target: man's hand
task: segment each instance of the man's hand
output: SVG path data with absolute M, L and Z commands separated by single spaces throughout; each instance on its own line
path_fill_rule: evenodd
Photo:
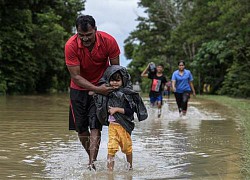
M 97 87 L 95 91 L 95 92 L 100 94 L 107 95 L 113 91 L 115 89 L 112 87 L 108 86 L 104 84 L 102 85 Z

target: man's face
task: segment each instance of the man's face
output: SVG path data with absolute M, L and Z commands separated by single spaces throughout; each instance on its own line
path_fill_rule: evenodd
M 88 27 L 87 31 L 82 31 L 82 30 L 80 26 L 77 28 L 78 37 L 81 39 L 83 46 L 88 47 L 90 47 L 94 45 L 95 41 L 96 28 L 91 27 L 93 26 L 88 25 Z

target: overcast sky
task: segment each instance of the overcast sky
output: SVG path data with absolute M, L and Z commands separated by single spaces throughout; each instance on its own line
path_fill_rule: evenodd
M 98 31 L 99 30 L 104 31 L 112 35 L 117 41 L 121 51 L 120 62 L 121 65 L 126 67 L 130 61 L 124 57 L 124 41 L 129 35 L 129 33 L 135 29 L 138 23 L 137 19 L 138 15 L 143 15 L 143 9 L 138 8 L 138 4 L 139 0 L 87 0 L 85 5 L 85 9 L 84 14 L 92 15 L 95 18 Z

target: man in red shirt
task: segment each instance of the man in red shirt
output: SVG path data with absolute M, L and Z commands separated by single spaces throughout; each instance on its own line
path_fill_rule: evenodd
M 76 20 L 76 26 L 77 34 L 73 35 L 66 43 L 65 48 L 65 61 L 71 77 L 70 90 L 70 101 L 69 124 L 69 129 L 78 132 L 78 136 L 89 157 L 89 169 L 95 169 L 93 162 L 96 161 L 100 143 L 102 126 L 96 116 L 96 108 L 91 92 L 93 92 L 105 95 L 113 91 L 113 88 L 105 85 L 98 86 L 98 82 L 109 65 L 119 65 L 119 57 L 120 51 L 116 40 L 110 35 L 104 32 L 98 31 L 93 17 L 88 15 L 81 15 Z

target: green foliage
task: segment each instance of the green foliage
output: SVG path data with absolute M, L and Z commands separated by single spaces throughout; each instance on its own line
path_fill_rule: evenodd
M 40 60 L 37 62 L 39 67 L 39 77 L 38 82 L 36 87 L 38 92 L 44 92 L 48 91 L 52 86 L 53 82 L 53 78 L 56 77 L 57 79 L 57 75 L 63 68 L 64 64 L 64 50 L 63 52 L 65 42 L 65 38 L 67 34 L 64 30 L 63 27 L 56 23 L 56 22 L 60 20 L 60 16 L 57 16 L 50 11 L 42 14 L 37 14 L 36 21 L 37 19 L 37 23 L 34 27 L 34 38 L 36 41 L 35 49 L 37 49 L 36 54 L 36 58 Z
M 234 62 L 234 63 L 228 70 L 228 72 L 226 76 L 225 77 L 225 81 L 223 82 L 223 86 L 221 90 L 218 92 L 221 94 L 227 94 L 234 97 L 250 97 L 250 74 L 249 72 L 250 64 L 249 62 L 245 64 L 244 64 L 240 62 Z
M 37 66 L 35 62 L 35 58 L 33 56 L 30 52 L 34 46 L 34 43 L 31 38 L 32 34 L 32 30 L 31 13 L 29 10 L 22 10 L 14 9 L 7 12 L 11 13 L 13 21 L 9 23 L 9 19 L 5 19 L 2 21 L 1 32 L 1 37 L 2 41 L 1 46 L 2 49 L 1 68 L 2 73 L 7 85 L 7 93 L 13 93 L 30 92 L 34 91 L 36 76 Z
M 227 42 L 225 41 L 212 40 L 212 41 L 205 43 L 203 43 L 197 54 L 196 54 L 192 63 L 193 71 L 194 74 L 199 74 L 200 82 L 202 84 L 210 84 L 212 88 L 211 94 L 212 93 L 214 93 L 220 88 L 227 70 L 231 65 L 232 63 L 232 50 L 227 48 Z
M 0 94 L 6 94 L 7 89 L 7 85 L 6 80 L 5 80 L 3 75 L 1 71 L 0 72 Z
M 171 28 L 177 23 L 175 17 L 176 17 L 174 4 L 170 1 L 155 1 L 143 0 L 138 4 L 141 6 L 147 7 L 146 12 L 148 13 L 148 17 L 138 17 L 139 23 L 136 30 L 132 32 L 129 37 L 125 41 L 125 53 L 126 57 L 133 60 L 128 67 L 131 71 L 132 75 L 132 79 L 134 82 L 138 80 L 141 82 L 138 78 L 146 65 L 150 62 L 160 63 L 165 65 L 165 72 L 169 77 L 171 72 L 169 70 L 172 66 L 172 58 L 168 58 L 168 54 L 173 50 L 169 48 L 168 40 L 170 37 Z
M 64 44 L 71 34 L 77 16 L 84 7 L 85 0 L 69 0 L 47 1 L 40 0 L 24 1 L 4 1 L 0 1 L 1 14 L 0 23 L 1 23 L 0 30 L 0 92 L 11 94 L 19 94 L 41 92 L 51 92 L 51 88 L 54 91 L 66 91 L 69 83 L 69 79 L 64 60 Z
M 146 93 L 149 93 L 150 89 L 151 83 L 152 80 L 148 79 L 149 78 L 144 78 L 142 81 L 141 85 L 141 89 L 145 90 L 142 92 Z
M 153 1 L 149 0 L 141 0 L 139 5 L 145 9 L 146 17 L 138 17 L 139 24 L 136 28 L 125 41 L 125 49 L 126 57 L 133 60 L 128 66 L 136 78 L 147 64 L 152 61 L 162 63 L 167 67 L 165 71 L 169 77 L 177 67 L 177 61 L 181 59 L 185 60 L 187 64 L 191 65 L 190 69 L 193 74 L 195 87 L 200 93 L 204 83 L 212 85 L 212 94 L 221 93 L 231 95 L 249 97 L 249 84 L 245 77 L 249 78 L 246 71 L 250 68 L 248 64 L 250 51 L 250 28 L 248 27 L 250 23 L 250 1 L 244 0 L 240 1 L 236 0 L 230 0 L 226 1 L 222 0 L 186 0 L 182 1 L 178 0 L 165 0 L 167 1 L 157 0 Z M 232 79 L 236 74 L 237 76 L 233 84 L 235 88 L 231 88 L 229 84 L 232 84 Z M 245 81 L 240 83 L 239 79 Z

